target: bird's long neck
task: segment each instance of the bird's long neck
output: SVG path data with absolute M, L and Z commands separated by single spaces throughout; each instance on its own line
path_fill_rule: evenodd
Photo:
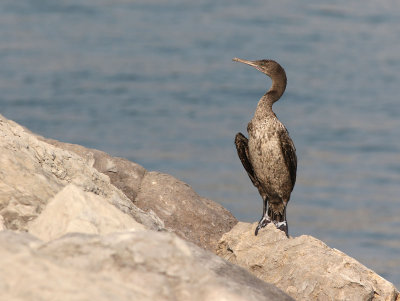
M 272 76 L 270 76 L 272 80 L 272 86 L 268 91 L 260 100 L 257 106 L 254 117 L 258 119 L 263 119 L 268 116 L 274 116 L 272 109 L 272 105 L 282 96 L 285 90 L 287 81 L 286 77 L 287 76 L 283 73 Z

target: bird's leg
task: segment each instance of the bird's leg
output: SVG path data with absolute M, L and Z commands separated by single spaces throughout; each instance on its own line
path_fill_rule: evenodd
M 264 227 L 271 222 L 271 220 L 267 213 L 268 199 L 266 196 L 263 196 L 263 215 L 255 231 L 255 233 L 256 237 L 260 229 Z
M 274 221 L 274 223 L 277 228 L 278 229 L 284 232 L 285 232 L 286 236 L 289 237 L 288 232 L 288 226 L 286 216 L 286 207 L 285 205 L 283 212 L 283 221 Z

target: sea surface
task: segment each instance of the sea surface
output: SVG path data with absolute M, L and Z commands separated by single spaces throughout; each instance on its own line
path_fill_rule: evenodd
M 1 0 L 0 5 L 0 113 L 43 136 L 102 150 L 135 161 L 146 168 L 171 174 L 191 185 L 199 194 L 225 205 L 240 220 L 254 222 L 261 218 L 262 202 L 237 157 L 233 141 L 237 131 L 246 134 L 247 122 L 251 119 L 259 99 L 271 85 L 270 79 L 251 67 L 232 61 L 233 56 L 248 59 L 275 59 L 286 69 L 288 84 L 285 94 L 274 106 L 275 112 L 288 129 L 296 145 L 298 158 L 298 179 L 288 207 L 289 228 L 292 236 L 311 235 L 352 256 L 390 281 L 400 288 L 400 7 L 395 0 L 300 1 L 290 0 L 271 1 L 255 0 L 244 1 L 200 0 L 194 1 L 172 0 Z

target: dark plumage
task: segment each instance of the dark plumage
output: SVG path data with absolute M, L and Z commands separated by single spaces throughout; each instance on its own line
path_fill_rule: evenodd
M 294 145 L 285 127 L 278 119 L 272 110 L 272 105 L 281 97 L 285 90 L 287 81 L 284 69 L 276 62 L 272 60 L 264 60 L 252 61 L 235 58 L 233 60 L 247 64 L 254 67 L 258 70 L 269 76 L 272 80 L 272 86 L 268 91 L 260 100 L 257 106 L 254 116 L 248 125 L 247 129 L 249 136 L 248 140 L 243 134 L 239 133 L 236 135 L 235 142 L 239 157 L 252 182 L 259 192 L 263 200 L 263 215 L 255 231 L 256 236 L 259 230 L 272 221 L 277 227 L 282 230 L 288 235 L 288 228 L 286 218 L 286 207 L 296 181 L 297 159 Z

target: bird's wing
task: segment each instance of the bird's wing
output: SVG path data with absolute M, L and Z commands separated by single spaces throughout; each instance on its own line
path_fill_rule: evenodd
M 297 163 L 296 149 L 287 131 L 284 131 L 280 136 L 280 140 L 282 152 L 284 157 L 285 163 L 289 171 L 292 184 L 292 187 L 294 187 L 296 181 Z
M 246 171 L 254 186 L 260 189 L 260 185 L 258 180 L 256 176 L 255 175 L 254 171 L 249 159 L 248 150 L 248 139 L 241 133 L 237 133 L 235 137 L 235 143 L 238 155 L 242 163 L 242 164 Z

